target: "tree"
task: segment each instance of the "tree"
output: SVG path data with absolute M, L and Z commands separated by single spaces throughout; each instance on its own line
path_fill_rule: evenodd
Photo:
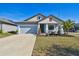
M 71 21 L 69 18 L 68 20 L 63 22 L 64 31 L 68 33 L 70 29 L 74 28 L 74 21 Z

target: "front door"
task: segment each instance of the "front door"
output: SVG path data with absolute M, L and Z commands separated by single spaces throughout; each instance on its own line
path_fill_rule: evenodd
M 41 33 L 44 33 L 45 32 L 44 29 L 45 24 L 40 24 Z

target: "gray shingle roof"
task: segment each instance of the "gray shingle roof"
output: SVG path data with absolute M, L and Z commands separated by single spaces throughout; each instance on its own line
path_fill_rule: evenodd
M 16 24 L 12 21 L 8 19 L 2 18 L 0 18 L 0 22 L 1 22 L 5 23 L 14 25 Z
M 40 13 L 37 14 L 29 18 L 24 20 L 25 21 L 17 22 L 16 21 L 16 25 L 18 23 L 37 23 L 51 16 L 55 19 L 55 21 L 59 22 L 60 23 L 64 22 L 63 21 L 63 20 L 53 15 L 51 15 L 47 16 L 47 17 L 43 15 Z M 38 20 L 37 21 L 33 19 L 35 17 L 40 15 L 44 17 L 42 18 L 44 19 Z M 30 20 L 32 21 L 29 21 Z

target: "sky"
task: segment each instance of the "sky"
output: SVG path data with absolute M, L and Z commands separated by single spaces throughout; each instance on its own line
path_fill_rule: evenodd
M 76 22 L 79 22 L 79 4 L 76 3 L 72 4 L 74 3 L 67 4 L 69 3 L 0 3 L 0 18 L 5 18 L 15 21 L 22 21 L 30 17 L 32 17 L 32 16 L 37 14 L 40 13 L 46 16 L 51 15 L 53 15 L 63 20 L 67 20 L 70 19 Z

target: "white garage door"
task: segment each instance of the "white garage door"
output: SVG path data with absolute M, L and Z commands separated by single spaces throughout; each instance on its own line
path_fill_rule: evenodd
M 28 24 L 26 25 L 21 25 L 20 28 L 20 33 L 24 33 L 22 34 L 29 33 L 36 34 L 37 32 L 37 25 L 35 24 Z

